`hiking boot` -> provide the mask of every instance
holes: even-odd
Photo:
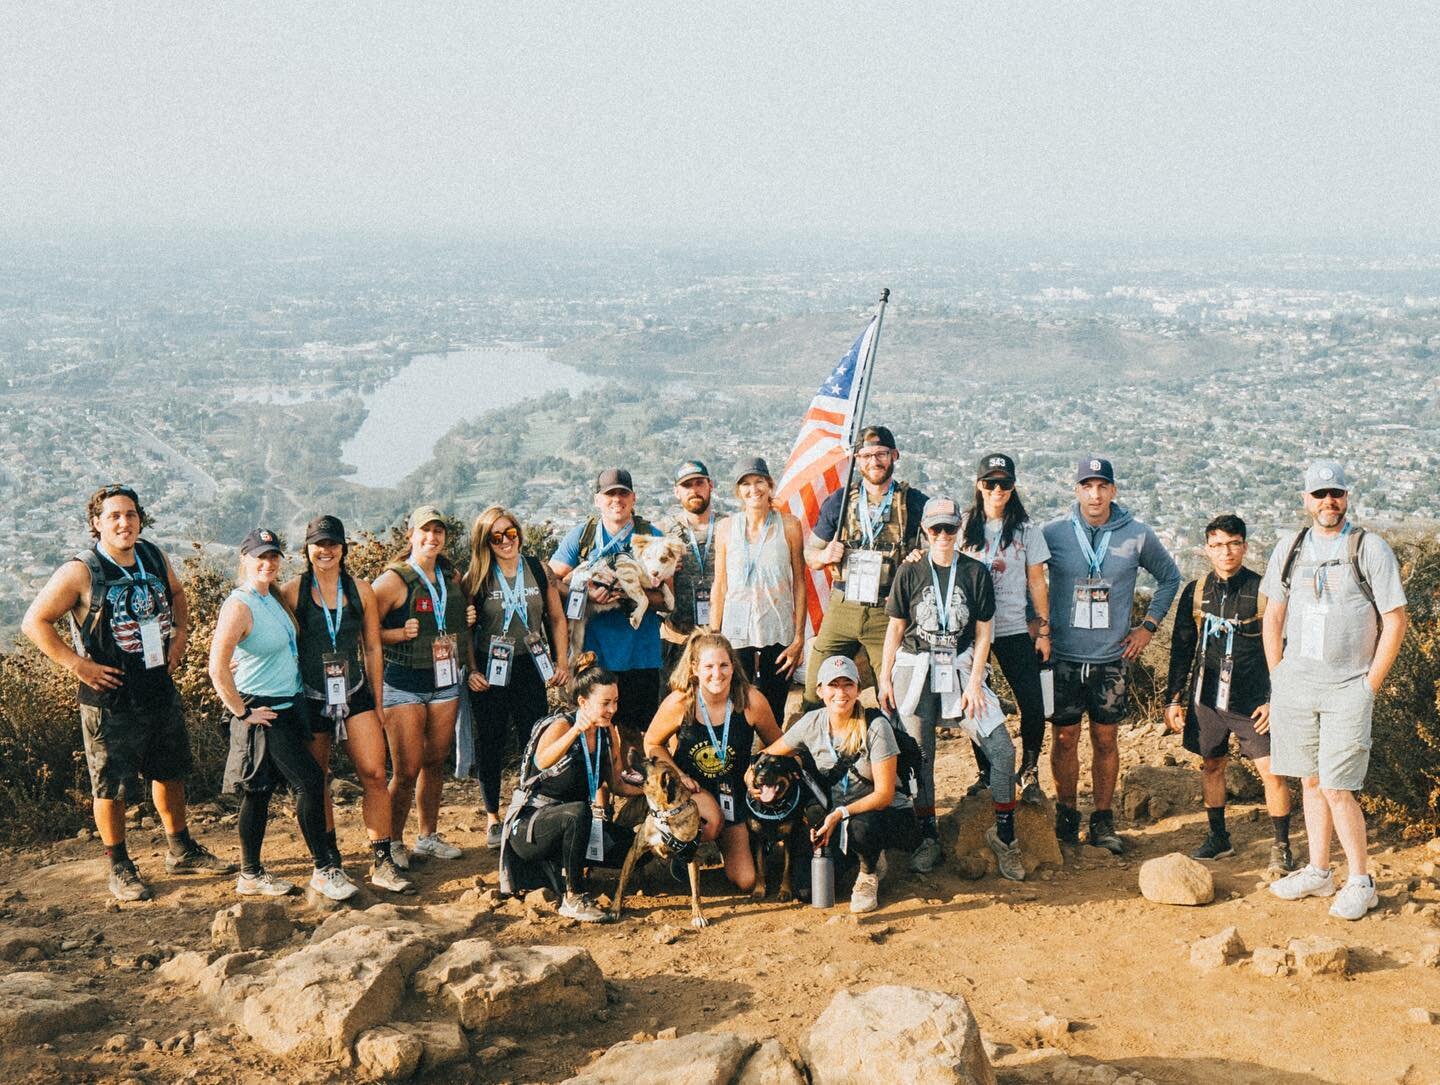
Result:
[[[1001,840],[996,826],[990,826],[984,835],[984,840],[996,857],[1000,874],[1007,879],[1019,882],[1025,879],[1026,873],[1018,842],[1006,843]]]
[[[432,834],[423,834],[418,836],[413,850],[416,855],[422,855],[447,860],[454,860],[462,857],[462,850],[445,840],[439,831]]]
[[[1331,916],[1352,921],[1361,919],[1372,909],[1378,906],[1379,898],[1372,878],[1367,876],[1349,877],[1345,884],[1337,894],[1329,910]]]
[[[240,895],[253,895],[277,897],[290,894],[296,888],[292,883],[275,877],[262,868],[258,873],[248,874],[242,871],[237,877],[236,892]]]
[[[492,850],[497,849],[501,846],[503,835],[503,823],[497,822],[492,824],[487,828],[486,839],[486,847]]]
[[[408,871],[411,867],[410,850],[404,845],[403,840],[393,839],[391,845],[391,856],[396,867],[401,871]]]
[[[167,872],[172,874],[201,873],[224,875],[235,873],[237,869],[236,864],[225,861],[197,842],[178,857],[167,851],[165,857],[165,867]]]
[[[108,881],[108,889],[115,899],[124,902],[151,900],[153,894],[150,888],[140,877],[133,863],[112,866]]]
[[[1030,805],[1041,805],[1043,796],[1039,781],[1038,767],[1034,765],[1027,765],[1022,767],[1018,780],[1019,794],[1020,800]]]
[[[924,837],[912,854],[910,863],[912,871],[923,874],[933,871],[943,858],[943,853],[939,840],[933,837]]]
[[[1118,856],[1124,854],[1125,846],[1115,828],[1112,816],[1108,815],[1101,817],[1091,814],[1087,842],[1091,846],[1101,848]]]
[[[1080,816],[1079,811],[1072,807],[1057,802],[1055,821],[1055,833],[1060,844],[1078,847],[1080,842],[1079,837]]]
[[[1283,875],[1296,869],[1296,864],[1289,843],[1273,842],[1270,847],[1270,858],[1267,871]]]
[[[987,794],[991,791],[988,776],[981,776],[969,786],[965,793],[965,797],[970,797]]]
[[[1269,885],[1270,892],[1278,898],[1286,900],[1297,900],[1309,896],[1329,897],[1335,893],[1333,874],[1330,870],[1320,870],[1308,864]]]
[[[557,909],[560,916],[586,923],[601,922],[608,918],[607,913],[601,909],[584,893],[571,893],[567,892]]]
[[[339,866],[330,866],[322,869],[315,869],[309,881],[309,888],[331,900],[340,901],[347,900],[358,892],[359,887],[351,881]]]
[[[878,906],[878,895],[880,880],[878,873],[868,873],[862,870],[857,875],[852,888],[849,905],[851,913],[865,913],[875,910]]]
[[[1235,852],[1228,833],[1222,833],[1210,832],[1200,846],[1190,853],[1190,857],[1199,860],[1214,860],[1233,856]]]
[[[396,893],[407,893],[414,891],[414,884],[398,868],[392,858],[387,857],[372,865],[369,880],[373,886]]]

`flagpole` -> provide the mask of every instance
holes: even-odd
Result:
[[[850,456],[837,521],[837,535],[844,529],[849,491],[855,472],[855,441],[863,429],[863,417],[869,401],[873,372],[873,364],[877,353],[884,313],[890,294],[890,289],[883,287],[875,320],[875,330],[865,362],[860,368],[864,381],[849,437],[850,441]]]

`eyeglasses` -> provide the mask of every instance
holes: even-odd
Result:
[[[988,491],[1003,491],[1008,492],[1014,489],[1015,484],[1013,481],[1002,479],[986,479],[979,482],[981,488]]]
[[[958,526],[950,524],[937,524],[927,528],[933,535],[943,535],[947,536],[954,535],[958,532]]]
[[[888,462],[892,454],[891,450],[879,450],[870,452],[860,453],[856,454],[855,461],[863,463],[873,463]]]
[[[1217,550],[1237,551],[1243,549],[1247,545],[1246,540],[1231,540],[1229,541],[1213,541],[1206,544],[1208,549]]]
[[[1333,499],[1337,500],[1345,498],[1348,494],[1345,490],[1337,488],[1329,488],[1313,491],[1309,495],[1317,499]]]
[[[514,542],[519,539],[520,533],[518,529],[513,526],[502,530],[494,531],[490,534],[490,543],[497,546],[507,542]]]

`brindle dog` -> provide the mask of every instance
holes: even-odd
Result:
[[[667,862],[676,856],[687,859],[691,894],[692,926],[699,928],[706,925],[699,899],[699,873],[695,853],[701,830],[699,809],[691,795],[668,765],[654,757],[643,761],[643,797],[635,797],[626,802],[617,817],[617,824],[637,824],[633,843],[623,862],[615,892],[610,920],[618,920],[621,914],[626,885],[637,862],[644,854],[652,854]]]

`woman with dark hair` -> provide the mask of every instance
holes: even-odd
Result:
[[[693,793],[702,819],[702,841],[718,840],[728,879],[744,893],[755,885],[756,873],[748,836],[744,778],[750,764],[756,734],[767,746],[781,736],[768,700],[749,681],[735,651],[723,635],[698,631],[690,637],[669,679],[672,691],[662,702],[644,737],[645,754],[671,764],[683,785]]]
[[[1035,805],[1042,801],[1037,770],[1045,735],[1045,718],[1039,664],[1049,660],[1051,651],[1048,584],[1045,565],[1051,557],[1042,532],[1029,518],[1016,487],[1016,462],[1005,453],[992,453],[980,458],[973,502],[963,518],[961,552],[984,563],[990,570],[995,594],[994,637],[990,650],[1012,689],[1020,710],[1022,747],[1018,784],[1021,800]],[[989,788],[989,762],[978,746],[974,747],[981,775],[971,794]]]
[[[463,581],[471,629],[473,658],[479,663],[468,682],[474,727],[476,774],[480,780],[487,822],[487,846],[500,847],[500,786],[508,735],[513,731],[522,749],[534,724],[548,713],[546,686],[563,686],[568,680],[569,635],[564,608],[552,575],[541,561],[521,553],[524,529],[517,515],[500,506],[490,506],[477,517],[471,533],[471,559]]]
[[[391,805],[385,775],[386,748],[383,722],[381,642],[375,597],[369,582],[353,577],[344,565],[348,548],[342,521],[326,514],[311,521],[305,535],[305,571],[279,588],[279,596],[298,622],[299,663],[304,695],[310,704],[311,751],[325,776],[324,802],[328,846],[333,867],[342,868],[329,785],[331,752],[336,738],[344,742],[363,790],[362,815],[373,854],[370,880],[375,886],[399,893],[413,887],[395,865],[391,853]]]

